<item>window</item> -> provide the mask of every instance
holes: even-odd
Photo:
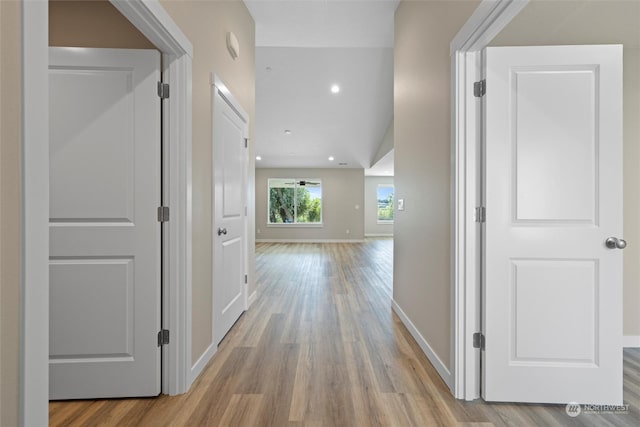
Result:
[[[268,204],[268,224],[322,224],[322,184],[320,179],[311,179],[275,178],[268,180],[269,201]]]
[[[378,185],[377,192],[377,208],[378,210],[377,219],[379,223],[393,223],[394,215],[394,186],[387,184]]]

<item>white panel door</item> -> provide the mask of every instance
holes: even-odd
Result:
[[[247,120],[232,105],[215,85],[213,89],[214,106],[213,130],[214,168],[214,218],[213,231],[214,253],[213,296],[213,328],[214,344],[218,344],[224,337],[246,308],[245,259],[245,210],[246,202],[245,181],[246,159],[245,137],[247,136]]]
[[[160,77],[160,56],[158,51],[70,48],[50,48],[50,392],[50,399],[77,399],[107,397],[152,396],[160,393],[160,354],[157,337],[160,326],[160,226],[157,220],[157,209],[160,204],[160,102],[157,96],[157,83]]]
[[[483,398],[492,401],[604,404],[622,404],[622,250],[605,246],[607,237],[622,238],[622,46],[552,46],[548,47],[499,47],[486,49],[485,141],[486,219],[484,298],[484,328],[486,348],[483,361]]]

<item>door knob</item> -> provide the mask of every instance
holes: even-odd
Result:
[[[623,239],[619,239],[615,237],[610,237],[606,239],[605,243],[607,248],[612,249],[623,249],[627,246],[627,242]]]
[[[227,234],[227,229],[225,228],[218,228],[217,232],[218,236],[225,235]]]

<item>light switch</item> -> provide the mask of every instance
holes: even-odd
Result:
[[[404,211],[404,199],[398,199],[398,210],[400,211]]]
[[[355,207],[356,210],[359,210],[360,206],[359,204],[356,204]]]

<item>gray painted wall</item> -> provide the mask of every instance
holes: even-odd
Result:
[[[451,304],[450,233],[452,217],[451,207],[451,75],[449,49],[450,42],[478,5],[479,1],[402,1],[395,13],[394,87],[395,200],[405,199],[405,211],[395,211],[394,238],[394,300],[445,366],[451,367]]]
[[[316,241],[355,240],[360,241],[364,239],[364,169],[292,169],[260,168],[256,171],[256,241]],[[323,226],[288,225],[267,225],[268,199],[268,178],[321,179],[323,192],[322,208]]]

